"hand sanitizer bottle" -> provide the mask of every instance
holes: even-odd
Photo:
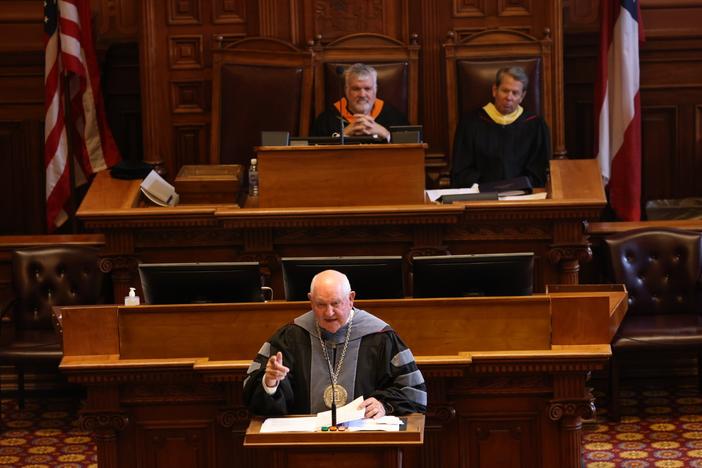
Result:
[[[139,296],[136,295],[134,287],[130,287],[129,295],[124,297],[124,305],[127,306],[133,306],[140,305],[140,300]]]

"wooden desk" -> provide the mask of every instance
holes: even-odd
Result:
[[[175,207],[144,206],[139,193],[139,181],[112,179],[106,171],[97,175],[78,212],[78,217],[89,231],[104,233],[116,297],[124,297],[131,286],[139,286],[137,262],[199,261],[259,261],[278,298],[282,297],[283,288],[280,258],[286,256],[400,255],[409,263],[413,256],[426,255],[534,251],[536,258],[536,291],[544,291],[546,284],[560,283],[577,284],[580,264],[587,262],[592,256],[583,223],[598,219],[606,202],[596,160],[553,160],[551,164],[550,199],[528,201],[483,201],[448,205],[426,204],[407,204],[364,206],[283,208],[240,208],[234,205],[182,205]]]
[[[423,447],[403,451],[405,467],[473,466],[477,467],[580,468],[581,419],[593,416],[594,402],[586,384],[590,372],[603,369],[611,354],[609,342],[626,310],[626,294],[621,291],[594,291],[539,294],[529,297],[376,300],[356,304],[392,324],[411,348],[427,382],[429,400]],[[280,326],[307,310],[306,302],[275,302],[248,304],[63,307],[64,356],[61,367],[71,381],[87,387],[87,402],[81,413],[82,426],[96,434],[100,467],[167,466],[170,460],[179,460],[179,468],[236,466],[249,467],[272,466],[272,453],[242,447],[250,416],[242,405],[242,385],[247,368],[261,345]],[[568,321],[571,327],[558,326]]]
[[[403,464],[403,448],[420,445],[423,443],[425,417],[421,414],[413,414],[403,418],[405,424],[400,432],[387,432],[383,431],[292,433],[259,433],[264,418],[257,417],[252,419],[246,431],[244,447],[273,450],[273,468],[323,466],[365,468],[401,468]]]
[[[257,155],[259,166],[259,208],[283,207],[360,206],[404,204],[420,204],[424,202],[424,190],[425,182],[424,165],[426,144],[376,144],[372,145],[328,145],[295,147],[283,146],[273,147],[269,146],[257,147]]]

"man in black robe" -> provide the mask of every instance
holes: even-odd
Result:
[[[471,187],[474,183],[493,182],[523,176],[528,177],[532,186],[541,187],[545,186],[549,161],[551,153],[549,129],[543,118],[524,111],[520,104],[525,97],[528,84],[528,77],[522,68],[518,67],[501,68],[497,73],[495,83],[492,88],[493,102],[474,112],[463,116],[455,134],[452,170],[452,186],[457,187]]]
[[[427,396],[424,378],[418,369],[411,352],[389,325],[367,312],[353,307],[354,294],[346,276],[334,270],[327,270],[317,275],[312,281],[309,295],[312,309],[281,328],[263,345],[248,370],[244,386],[244,401],[253,413],[264,415],[304,414],[325,411],[331,407],[333,390],[337,406],[341,406],[361,396],[365,398],[362,405],[365,409],[365,417],[376,418],[389,414],[399,415],[426,410]]]
[[[406,117],[397,109],[377,97],[377,72],[374,68],[364,64],[357,63],[345,70],[344,75],[345,85],[344,90],[345,96],[319,115],[314,121],[311,136],[333,136],[340,135],[341,119],[344,123],[344,136],[371,136],[386,141],[390,140],[389,126],[404,125],[408,124]]]

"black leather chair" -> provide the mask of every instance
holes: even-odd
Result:
[[[24,407],[25,389],[24,383],[25,369],[32,368],[57,367],[62,357],[62,343],[53,321],[52,307],[58,305],[96,304],[101,302],[103,277],[98,264],[98,249],[84,246],[58,246],[54,247],[20,250],[13,252],[12,268],[15,297],[3,314],[0,347],[0,364],[14,366],[17,373],[18,403],[20,408]]]
[[[610,417],[617,420],[620,416],[619,399],[619,385],[621,365],[621,358],[625,353],[658,352],[670,350],[690,350],[698,353],[698,378],[702,377],[702,354],[702,313],[701,307],[702,239],[700,233],[667,228],[648,228],[622,233],[605,239],[610,259],[612,281],[626,285],[629,296],[629,309],[612,343],[613,354],[610,369]]]

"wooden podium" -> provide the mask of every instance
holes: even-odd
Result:
[[[286,146],[265,146],[256,148],[259,167],[259,208],[294,207],[311,207],[410,204],[420,204],[424,202],[425,175],[424,171],[426,144],[357,144],[351,145]]]
[[[523,297],[500,297],[358,301],[356,305],[390,323],[412,350],[427,383],[429,397],[423,446],[402,446],[404,468],[463,466],[490,467],[515,466],[533,468],[580,468],[582,419],[592,417],[595,403],[587,384],[590,372],[603,369],[611,355],[610,342],[627,309],[626,293],[620,289],[577,289]],[[71,381],[87,387],[87,399],[81,413],[82,427],[96,434],[99,465],[117,468],[172,466],[177,459],[179,468],[272,466],[273,452],[243,446],[252,417],[242,404],[242,384],[252,358],[276,329],[307,310],[309,303],[276,301],[267,303],[145,306],[127,307],[114,305],[61,308],[65,354],[60,367]],[[310,454],[281,455],[288,463]]]
[[[400,432],[370,431],[348,432],[281,433],[259,433],[263,418],[253,418],[246,431],[244,442],[245,447],[273,450],[274,468],[301,468],[315,466],[324,466],[358,468],[402,468],[403,447],[421,445],[423,441],[424,427],[424,415],[413,414],[402,418],[405,424]]]

